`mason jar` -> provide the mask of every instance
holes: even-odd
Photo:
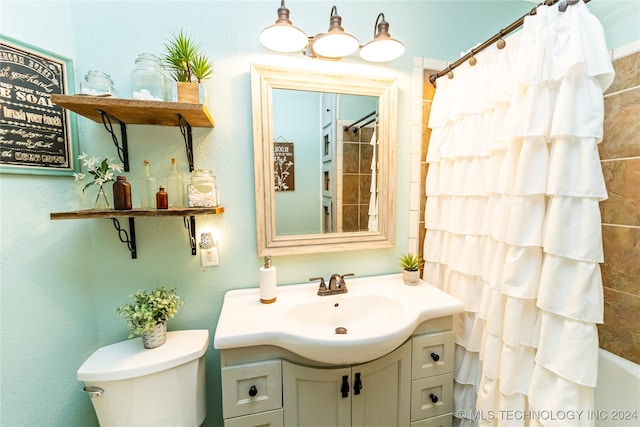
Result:
[[[165,79],[162,67],[160,63],[160,58],[152,54],[146,53],[140,53],[135,61],[135,67],[131,72],[131,84],[132,98],[139,100],[147,100],[162,101],[166,100]]]
[[[187,187],[187,191],[188,207],[214,207],[218,206],[218,201],[216,183],[216,178],[212,174],[210,170],[198,169],[199,170],[194,170],[190,178],[190,182]]]
[[[85,80],[80,83],[80,89],[82,94],[87,95],[99,96],[108,95],[117,96],[117,92],[115,91],[113,82],[110,76],[102,71],[90,70],[85,76]]]

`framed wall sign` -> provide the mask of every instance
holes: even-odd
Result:
[[[278,142],[274,141],[274,185],[275,191],[295,191],[295,175],[294,152],[294,144],[291,142]]]
[[[0,34],[0,172],[9,173],[61,175],[70,175],[78,168],[77,151],[78,147],[75,117],[71,117],[69,111],[51,103],[51,94],[67,94],[70,87],[74,88],[73,67],[71,60],[5,36]]]

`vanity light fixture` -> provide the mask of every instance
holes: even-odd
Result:
[[[264,29],[260,35],[260,42],[267,48],[278,52],[287,53],[299,51],[308,56],[323,59],[336,60],[352,54],[359,49],[361,58],[371,62],[386,62],[397,58],[403,54],[405,49],[404,44],[389,35],[389,24],[385,21],[383,12],[379,14],[374,25],[374,39],[362,47],[356,38],[350,34],[345,32],[341,25],[342,19],[338,13],[335,4],[331,10],[329,28],[327,32],[310,37],[297,27],[294,26],[289,18],[289,10],[285,5],[285,1],[281,0],[281,5],[278,9],[278,18],[274,24]]]
[[[338,59],[349,55],[357,51],[360,45],[357,39],[353,36],[345,32],[341,25],[342,21],[341,16],[337,14],[337,9],[335,5],[331,8],[330,25],[327,33],[323,33],[315,36],[311,45],[312,52],[317,56],[332,59]]]
[[[384,14],[380,13],[377,18],[374,27],[374,39],[362,47],[360,51],[360,55],[362,59],[372,62],[383,62],[390,61],[397,58],[403,54],[405,50],[405,47],[403,43],[391,37],[388,30],[390,25],[385,21]]]
[[[278,18],[274,24],[264,29],[260,35],[260,42],[269,49],[280,52],[286,53],[300,51],[304,49],[308,44],[308,37],[303,31],[293,25],[289,18],[289,9],[286,8],[284,0],[281,0],[281,5],[278,9]]]

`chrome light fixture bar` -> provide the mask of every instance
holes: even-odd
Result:
[[[281,5],[278,9],[278,18],[274,24],[264,29],[260,35],[260,42],[267,48],[278,52],[287,53],[299,51],[308,56],[322,59],[337,60],[352,54],[359,49],[361,58],[367,61],[376,62],[386,62],[397,58],[403,54],[405,50],[404,44],[389,35],[389,25],[386,21],[383,13],[378,14],[374,27],[374,39],[362,46],[354,36],[345,32],[342,26],[342,19],[334,5],[331,10],[329,27],[327,32],[310,37],[297,27],[294,26],[289,18],[290,13],[283,0],[281,0]]]

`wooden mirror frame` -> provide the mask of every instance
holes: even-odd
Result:
[[[251,75],[256,215],[258,257],[370,249],[395,247],[396,227],[396,155],[398,90],[397,77],[379,76],[375,73],[367,74],[252,64]],[[378,232],[343,232],[320,234],[286,235],[277,236],[276,231],[274,177],[273,122],[272,112],[272,89],[285,89],[371,96],[376,96],[379,100],[377,137],[378,141]]]

